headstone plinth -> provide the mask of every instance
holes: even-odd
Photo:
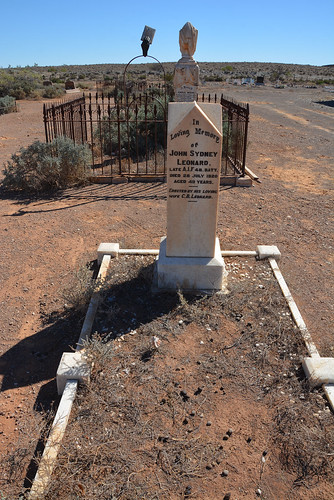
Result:
[[[158,288],[167,290],[202,291],[216,291],[224,288],[226,274],[224,261],[221,255],[219,242],[216,236],[221,160],[222,136],[222,110],[219,104],[184,102],[182,103],[169,103],[168,116],[167,170],[167,237],[162,239],[157,264],[157,274]]]
[[[223,290],[226,284],[226,273],[224,260],[221,255],[219,240],[216,238],[215,248],[213,257],[177,257],[167,256],[166,251],[167,238],[165,237],[161,240],[159,256],[157,262],[157,283],[160,290],[167,290],[175,291],[179,290],[192,293],[196,292],[211,293]]]

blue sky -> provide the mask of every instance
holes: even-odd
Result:
[[[180,58],[178,32],[188,20],[199,30],[195,59],[200,62],[208,61],[227,62],[249,61],[323,65],[334,63],[334,0],[247,0],[232,1],[146,0],[99,0],[95,1],[77,0],[9,0],[4,0],[1,7],[0,40],[0,67],[33,65],[37,62],[38,66],[70,64],[126,63],[133,57],[141,53],[140,38],[145,25],[155,28],[156,32],[149,54],[163,62],[176,61]]]

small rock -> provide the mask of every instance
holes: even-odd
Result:
[[[211,426],[212,424],[212,422],[211,421],[207,421],[206,426]]]
[[[155,336],[153,336],[153,344],[156,349],[158,349],[161,344],[161,339],[160,341],[159,337]]]
[[[186,402],[190,399],[190,397],[185,391],[181,390],[180,393],[180,395],[185,403]]]
[[[261,496],[262,492],[262,490],[258,488],[256,491],[256,495],[259,496]]]
[[[192,488],[190,487],[192,486],[188,486],[185,488],[184,495],[186,497],[187,497],[191,495]]]
[[[231,436],[233,432],[233,431],[230,427],[230,429],[227,429],[229,430],[225,433],[229,436]]]
[[[228,493],[224,495],[223,500],[230,500],[231,496],[231,494],[229,491]]]
[[[229,473],[229,471],[225,469],[225,470],[222,471],[221,476],[223,477],[227,477]]]

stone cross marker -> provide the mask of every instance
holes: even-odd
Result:
[[[167,169],[167,237],[162,238],[157,263],[157,274],[158,288],[167,290],[202,291],[209,292],[221,290],[224,286],[226,274],[224,261],[221,256],[219,241],[216,235],[222,147],[222,110],[220,104],[196,103],[193,95],[191,101],[169,103],[168,112]],[[195,63],[192,58],[196,47],[197,31],[190,23],[186,23],[180,34],[180,46],[183,58],[186,58],[192,68]],[[189,74],[182,70],[177,77],[184,92],[184,83],[189,83]]]

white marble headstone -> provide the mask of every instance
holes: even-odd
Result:
[[[210,293],[224,289],[226,282],[226,272],[224,260],[221,255],[219,240],[216,236],[222,143],[222,113],[220,104],[198,104],[194,102],[169,103],[168,113],[167,176],[167,237],[162,238],[157,263],[157,284],[159,289]]]
[[[208,257],[213,257],[215,253],[218,201],[219,192],[222,139],[221,129],[222,125],[221,106],[214,104],[198,104],[194,102],[188,103],[169,103],[167,162],[167,256]]]

